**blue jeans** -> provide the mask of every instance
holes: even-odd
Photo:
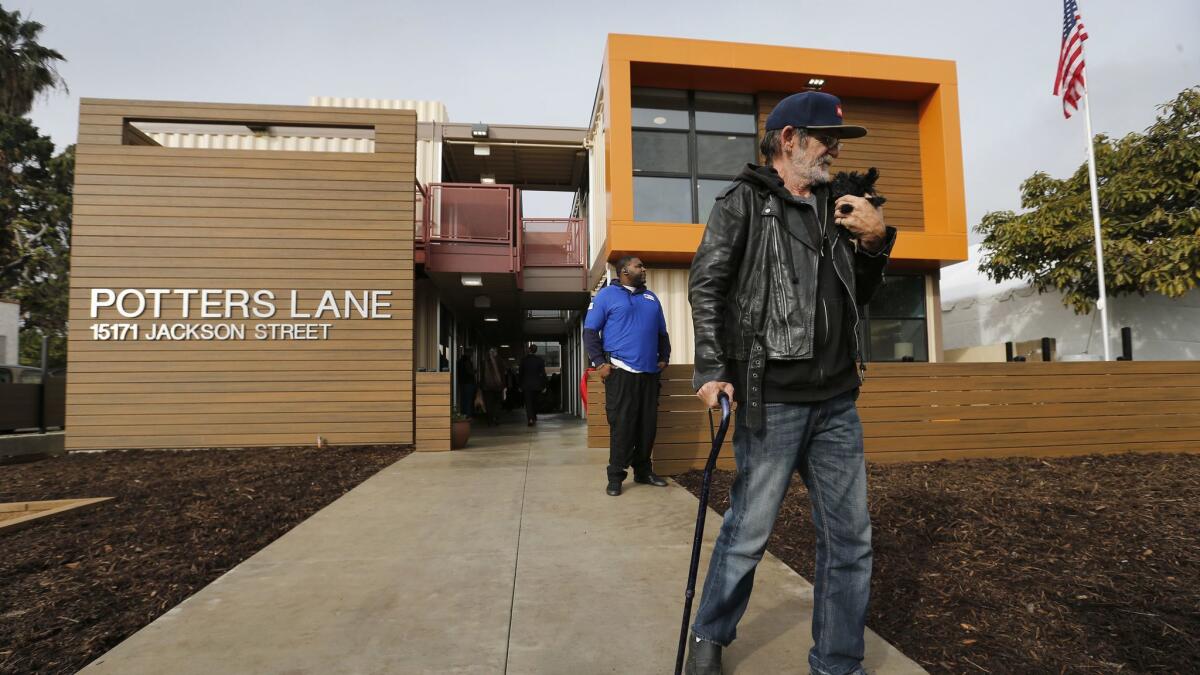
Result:
[[[872,563],[871,528],[867,505],[866,476],[861,424],[854,402],[853,391],[816,404],[766,404],[765,423],[759,434],[752,433],[738,416],[734,443],[737,471],[724,521],[712,555],[693,629],[696,636],[724,646],[736,639],[736,628],[749,602],[756,565],[760,561],[794,471],[799,471],[809,491],[816,536],[814,599],[812,626],[814,645],[809,654],[810,669],[821,675],[859,673],[864,652],[864,631]]]

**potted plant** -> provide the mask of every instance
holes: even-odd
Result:
[[[470,417],[462,413],[457,408],[453,408],[451,418],[452,425],[451,442],[451,449],[459,449],[464,448],[467,444],[470,436],[471,428]]]

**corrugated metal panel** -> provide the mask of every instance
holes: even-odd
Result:
[[[185,133],[150,131],[146,134],[161,146],[175,148],[258,150],[283,151],[371,153],[375,150],[373,139],[300,136],[257,135],[253,134],[225,134]]]
[[[385,99],[313,96],[308,104],[312,106],[406,110],[413,110],[417,112],[417,118],[419,122],[448,122],[448,117],[445,105],[439,101],[399,99]]]
[[[689,270],[685,268],[655,268],[647,270],[647,287],[657,295],[662,305],[672,346],[671,362],[675,364],[694,364],[694,334],[691,315],[691,308],[688,299],[688,278]]]
[[[608,231],[608,198],[605,182],[605,153],[603,147],[606,138],[602,128],[596,134],[596,144],[589,148],[589,190],[588,195],[589,211],[587,216],[588,224],[589,257],[587,269],[593,269],[599,258],[604,252]]]
[[[310,105],[316,106],[414,110],[417,114],[418,122],[432,122],[441,123],[449,121],[445,105],[438,101],[399,99],[379,99],[315,96],[310,98]],[[428,140],[417,140],[417,179],[424,185],[441,181],[442,154],[440,142]]]
[[[604,100],[599,98],[585,145],[589,153],[588,224],[589,258],[586,269],[593,269],[603,252],[608,232],[608,198],[606,182],[606,136],[603,124],[603,108]]]

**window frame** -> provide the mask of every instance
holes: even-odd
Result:
[[[639,131],[646,132],[687,134],[688,173],[653,171],[645,171],[632,168],[632,180],[641,177],[688,179],[691,201],[691,224],[700,224],[699,180],[715,180],[732,181],[737,174],[725,174],[699,173],[698,135],[751,138],[756,146],[759,139],[759,101],[756,93],[749,94],[751,101],[751,116],[754,122],[755,132],[732,132],[698,131],[696,127],[696,89],[678,90],[686,91],[688,126],[688,130],[640,126],[633,123],[631,113],[631,158],[633,133]],[[634,221],[641,222],[655,222],[653,221],[637,221],[635,203],[634,208]],[[634,87],[633,89],[652,89],[655,87]],[[710,93],[729,93],[742,94],[745,92],[717,92]],[[757,148],[751,158],[757,159]],[[636,107],[631,104],[631,110]]]
[[[921,317],[888,315],[872,316],[870,312],[870,303],[859,307],[860,324],[858,338],[864,362],[875,363],[899,363],[904,361],[897,359],[876,359],[872,353],[871,340],[871,324],[872,320],[889,321],[921,321],[924,327],[922,332],[924,341],[926,358],[918,362],[914,357],[914,362],[926,363],[930,362],[929,345],[929,312],[926,274],[921,272],[898,272],[883,275],[886,277],[913,277],[921,280]]]

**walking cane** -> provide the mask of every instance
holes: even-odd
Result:
[[[710,432],[712,439],[712,445],[705,466],[699,500],[698,512],[685,597],[684,609],[678,646],[675,674],[681,675],[683,667],[691,611],[697,575],[712,473],[729,425],[731,410],[730,398],[723,391],[717,396],[721,409],[721,420],[718,428],[713,434],[712,427],[712,412],[709,410]]]

